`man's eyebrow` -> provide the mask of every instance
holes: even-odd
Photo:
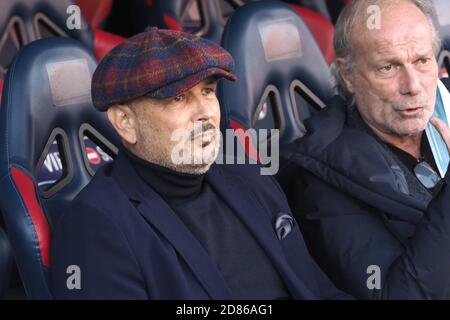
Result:
[[[402,60],[402,58],[398,56],[390,56],[392,57],[388,57],[376,59],[374,60],[376,64],[399,64],[403,63]],[[433,54],[427,51],[423,51],[416,54],[415,53],[412,60],[415,61],[419,59],[428,57],[433,55]]]

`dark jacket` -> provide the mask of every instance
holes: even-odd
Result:
[[[306,123],[308,134],[296,141],[286,149],[279,179],[286,192],[292,209],[299,222],[311,254],[337,287],[358,298],[369,299],[450,299],[450,191],[448,187],[449,173],[445,177],[434,198],[421,186],[411,172],[407,172],[397,158],[372,134],[362,128],[349,125],[349,113],[342,100],[336,97],[329,105]],[[373,284],[371,276],[375,274],[371,266],[380,267],[381,289],[368,287],[366,282]]]
[[[129,161],[124,155],[120,154],[114,164],[99,171],[88,186],[77,196],[68,212],[64,214],[56,228],[52,244],[52,284],[55,297],[64,299],[79,298],[132,299],[231,299],[232,295],[223,277],[200,244],[163,199],[139,177]],[[280,275],[292,297],[300,299],[320,299],[346,297],[335,288],[310,257],[296,222],[288,235],[279,241],[274,225],[278,217],[284,213],[292,215],[284,195],[274,178],[259,176],[259,167],[247,165],[213,165],[204,178],[233,210],[264,250]],[[69,290],[65,284],[71,274],[66,272],[69,265],[77,265],[81,271],[81,289]]]

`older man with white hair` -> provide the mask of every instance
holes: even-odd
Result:
[[[293,143],[287,150],[279,178],[287,194],[292,208],[300,223],[311,253],[322,268],[340,289],[364,299],[450,299],[450,192],[447,185],[450,180],[449,173],[441,180],[424,130],[431,120],[445,142],[450,147],[449,129],[443,121],[433,117],[438,81],[438,66],[435,57],[441,44],[432,22],[433,13],[431,1],[422,0],[356,0],[345,8],[337,22],[334,43],[336,54],[334,65],[339,94],[329,104],[326,108],[308,121],[306,136]]]

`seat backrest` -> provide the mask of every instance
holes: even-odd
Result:
[[[0,170],[1,180],[0,209],[4,216],[6,227],[26,293],[31,298],[51,298],[47,282],[50,265],[50,243],[52,226],[64,211],[65,207],[90,180],[94,173],[86,153],[85,136],[113,157],[116,152],[117,138],[105,115],[96,111],[92,105],[90,94],[90,84],[91,76],[96,66],[96,61],[91,51],[80,42],[69,38],[54,37],[33,42],[22,49],[16,56],[6,76],[0,114]],[[49,151],[57,140],[60,160],[63,165],[63,175],[59,180],[44,190],[37,188],[37,177]]]
[[[67,22],[73,11],[68,10],[69,6],[74,4],[74,0],[2,0],[0,14],[0,78],[3,78],[14,56],[21,47],[32,41],[52,36],[67,36],[79,40],[89,47],[93,49],[93,36],[92,31],[88,23],[80,15],[81,29],[68,29]]]
[[[81,41],[89,47],[95,49],[97,59],[100,60],[116,45],[122,42],[124,38],[97,29],[93,32],[91,28],[84,19],[84,10],[80,16],[81,29],[69,29],[67,24],[69,17],[74,12],[68,8],[76,3],[72,0],[3,0],[0,15],[0,96],[1,99],[2,80],[13,58],[22,47],[28,43],[35,40],[52,36],[65,36],[74,38]],[[57,177],[60,173],[59,163],[47,159],[48,166],[44,166],[42,176],[40,183],[46,183]],[[84,3],[83,9],[94,7],[93,3],[89,6],[86,1],[79,0],[76,4]],[[99,2],[103,4],[102,8],[107,9],[108,1],[103,0]],[[95,20],[98,15],[91,12],[91,18]],[[55,157],[59,158],[56,150]],[[94,33],[96,38],[93,40]]]
[[[236,61],[234,71],[238,78],[235,82],[223,81],[218,84],[218,94],[222,109],[221,130],[231,128],[280,129],[281,144],[287,143],[304,134],[303,120],[325,105],[324,102],[333,96],[333,83],[328,65],[310,31],[297,13],[288,5],[279,1],[261,1],[247,4],[238,9],[227,22],[221,45],[230,52]]]

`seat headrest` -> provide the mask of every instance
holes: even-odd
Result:
[[[93,47],[93,34],[89,25],[85,20],[82,15],[77,13],[75,7],[69,7],[74,4],[74,0],[60,0],[56,1],[48,0],[2,0],[0,14],[0,46],[0,69],[4,74],[16,51],[28,43],[35,40],[53,36],[67,36],[79,40],[91,48]],[[78,21],[78,17],[80,22],[80,29],[71,29],[72,23]],[[6,54],[4,50],[10,51]]]
[[[96,61],[90,49],[86,48],[81,42],[68,38],[54,37],[33,42],[22,49],[16,56],[6,76],[0,113],[0,169],[1,177],[8,173],[8,166],[17,165],[36,176],[38,171],[55,139],[61,142],[61,156],[66,163],[71,178],[65,184],[77,179],[80,186],[90,179],[88,161],[85,153],[84,136],[88,136],[95,141],[104,141],[103,137],[117,145],[116,136],[105,115],[98,112],[93,107],[90,94],[91,77],[96,66]],[[83,170],[72,170],[75,166]],[[80,191],[74,188],[74,192]]]
[[[278,1],[261,1],[247,4],[239,8],[227,22],[222,39],[222,46],[230,52],[235,59],[235,73],[238,79],[235,83],[224,81],[220,83],[218,90],[222,108],[222,129],[230,128],[230,121],[236,121],[246,128],[253,128],[258,119],[263,97],[274,93],[274,98],[282,142],[288,142],[301,134],[301,124],[298,105],[294,96],[297,89],[316,100],[327,101],[333,94],[333,85],[329,68],[327,63],[311,33],[299,15],[288,5]]]

